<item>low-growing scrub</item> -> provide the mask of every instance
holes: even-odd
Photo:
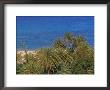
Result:
[[[82,36],[75,36],[71,33],[66,33],[64,37],[65,38],[60,38],[54,41],[53,46],[49,48],[41,48],[32,52],[29,53],[29,51],[24,50],[24,53],[18,53],[21,51],[17,51],[16,72],[18,74],[94,74],[94,50]]]

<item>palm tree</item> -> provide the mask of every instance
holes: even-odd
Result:
[[[66,42],[66,47],[70,49],[69,50],[73,52],[74,50],[74,46],[75,38],[73,34],[69,32],[65,34],[64,38],[65,44]]]
[[[56,40],[53,46],[55,48],[66,48],[66,46],[64,42],[64,41],[59,38],[59,39]]]
[[[72,33],[69,32],[65,34],[64,39],[67,43],[72,43],[72,42],[74,38]]]
[[[85,38],[80,35],[78,36],[74,39],[74,46],[76,47],[80,45],[82,43],[80,42],[85,42],[86,44],[86,40],[84,39]]]
[[[41,67],[44,70],[43,73],[46,73],[46,74],[48,73],[49,74],[55,73],[55,68],[57,68],[56,64],[57,65],[57,61],[56,58],[53,57],[55,56],[55,53],[53,52],[52,52],[54,49],[51,49],[51,48],[45,48],[45,49],[43,49],[40,51],[40,53],[38,53],[39,54],[38,57],[39,59],[37,61],[38,64],[41,66]],[[39,55],[41,55],[39,56]]]

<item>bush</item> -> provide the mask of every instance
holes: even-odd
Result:
[[[24,58],[29,61],[21,64],[18,64],[17,62],[17,74],[94,74],[94,50],[87,42],[82,36],[75,36],[71,34],[73,33],[66,33],[64,38],[56,40],[54,44],[53,43],[53,47],[49,48],[42,48],[37,51],[33,54],[30,54],[26,53],[26,56],[28,57],[24,57]],[[19,55],[17,55],[17,61],[21,60],[22,58],[19,53]]]

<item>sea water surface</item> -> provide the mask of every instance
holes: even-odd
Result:
[[[16,16],[16,44],[17,49],[23,49],[23,43],[25,47],[32,50],[34,49],[41,48],[50,47],[52,46],[54,41],[58,38],[62,38],[66,32],[71,32],[75,35],[82,35],[88,42],[93,48],[94,46],[94,16]]]

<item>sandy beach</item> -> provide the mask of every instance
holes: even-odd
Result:
[[[16,52],[18,53],[16,54],[25,53],[25,51],[24,50],[20,50]],[[27,51],[27,53],[35,53],[37,51],[33,50],[31,51]]]
[[[25,51],[21,50],[23,51],[17,51],[17,54],[20,54],[22,57],[26,54]],[[33,50],[34,51],[27,51],[27,54],[35,54],[37,52]]]
[[[17,54],[17,55],[20,59],[17,60],[17,64],[22,64],[26,62],[25,55],[26,55],[25,51],[21,50],[18,50],[16,54]],[[38,50],[29,50],[31,51],[27,51],[28,56],[30,54],[31,56],[32,54],[34,58],[36,58],[36,54],[40,51]]]
[[[27,54],[35,54],[41,50],[27,50]],[[17,50],[17,54],[20,54],[25,55],[25,51],[23,50]]]

